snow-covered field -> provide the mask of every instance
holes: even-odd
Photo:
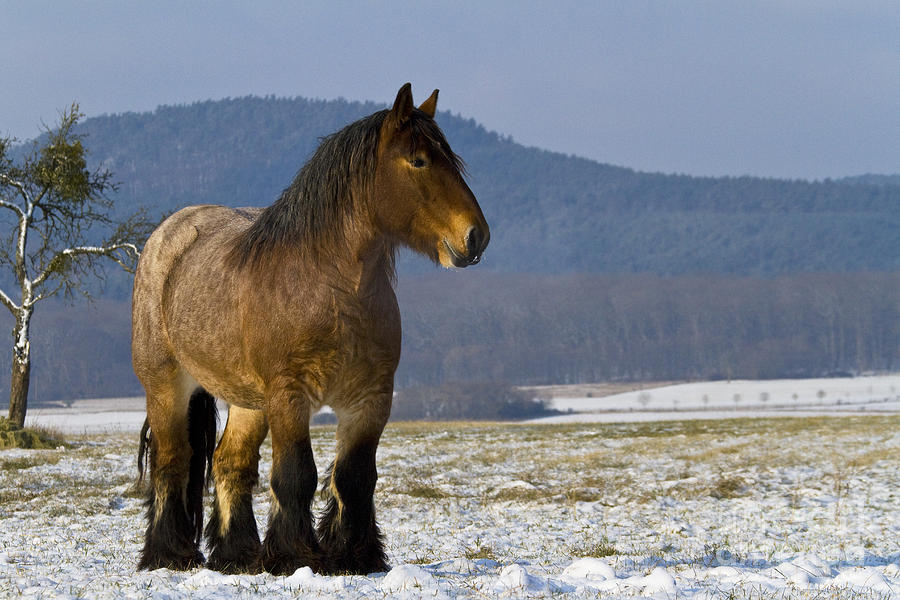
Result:
[[[571,414],[535,420],[543,423],[648,421],[652,420],[770,416],[834,415],[853,414],[900,414],[900,374],[847,378],[748,381],[743,380],[702,382],[664,386],[599,397],[571,396],[557,391],[550,403],[551,407]]]
[[[900,598],[900,416],[864,416],[708,420],[620,424],[583,423],[560,425],[397,424],[389,427],[378,453],[379,474],[376,504],[393,570],[368,576],[323,577],[302,568],[289,577],[262,575],[225,576],[207,570],[135,572],[144,527],[142,501],[133,490],[137,441],[134,432],[74,437],[72,448],[40,451],[0,450],[0,598],[211,598],[328,597],[353,598],[609,598],[638,596],[660,598]],[[331,458],[333,428],[314,428],[314,446],[321,471]],[[268,504],[267,459],[256,501],[258,523],[263,527]]]

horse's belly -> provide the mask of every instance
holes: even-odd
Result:
[[[229,366],[228,361],[216,360],[202,362],[197,360],[196,355],[192,356],[188,354],[177,357],[180,365],[206,390],[215,397],[227,403],[249,409],[261,409],[265,407],[262,385],[248,376],[242,377],[239,369]]]
[[[217,398],[231,405],[238,406],[242,408],[261,410],[265,408],[263,395],[254,388],[247,386],[233,385],[229,386],[225,389],[217,390],[214,383],[210,388],[203,387]]]

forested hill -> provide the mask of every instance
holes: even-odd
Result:
[[[437,118],[453,147],[467,162],[471,184],[492,227],[492,242],[481,268],[510,273],[553,272],[689,274],[696,273],[766,276],[803,272],[837,272],[891,270],[900,268],[900,186],[894,178],[856,178],[838,181],[808,182],[750,178],[708,178],[644,173],[523,146],[472,121],[442,111]],[[103,161],[123,184],[115,199],[123,213],[143,204],[160,213],[191,204],[264,205],[272,202],[315,148],[319,138],[383,106],[359,102],[249,97],[162,107],[151,113],[130,113],[86,119],[82,127],[93,161]],[[404,258],[403,271],[430,269],[426,261]]]
[[[396,379],[398,387],[489,380],[528,384],[621,380],[799,377],[900,370],[900,182],[897,177],[867,176],[815,183],[747,178],[704,178],[644,173],[522,146],[471,121],[442,112],[437,117],[455,150],[467,161],[471,182],[492,227],[492,241],[482,264],[460,273],[437,271],[425,259],[405,255],[397,288],[403,317],[403,355]],[[323,136],[381,107],[374,104],[296,99],[242,98],[87,119],[82,126],[93,161],[102,161],[122,184],[115,201],[122,214],[144,204],[159,215],[190,204],[266,205],[274,201]],[[98,302],[90,306],[51,300],[38,307],[32,331],[34,364],[30,399],[33,403],[142,393],[129,361],[131,277],[114,267]],[[10,364],[11,343],[0,344],[0,364]],[[0,311],[0,327],[13,327],[8,311]],[[0,369],[0,390],[9,385],[9,369]]]

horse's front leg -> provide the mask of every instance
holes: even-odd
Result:
[[[309,434],[310,404],[303,395],[286,389],[272,394],[267,401],[267,411],[272,440],[273,458],[271,477],[272,500],[267,531],[260,554],[260,565],[262,569],[274,574],[291,574],[299,567],[308,566],[320,571],[319,557],[320,553],[312,522],[311,505],[317,486],[317,473],[313,457]]]
[[[323,548],[325,570],[332,573],[345,573],[364,574],[389,570],[380,532],[376,522],[373,495],[377,478],[376,461],[376,448],[390,412],[391,393],[383,393],[356,404],[335,409],[339,419],[336,457],[326,479],[325,492],[328,497],[327,507],[318,525],[318,535]]]

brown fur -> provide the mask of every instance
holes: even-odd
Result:
[[[272,511],[258,566],[274,572],[288,572],[306,564],[323,571],[365,572],[386,566],[370,499],[375,480],[374,450],[390,412],[394,373],[400,356],[400,316],[392,285],[394,249],[405,244],[447,267],[477,263],[489,241],[489,228],[460,170],[462,165],[433,121],[437,93],[415,110],[408,83],[401,89],[392,109],[365,118],[328,138],[274,205],[264,210],[203,206],[188,207],[167,218],[148,240],[134,279],[132,361],[146,392],[151,444],[151,501],[146,553],[158,552],[149,545],[158,528],[173,528],[163,507],[178,503],[179,490],[188,485],[188,399],[200,389],[238,408],[232,411],[213,463],[217,493],[212,526],[207,528],[214,566],[226,570],[252,570],[248,560],[235,560],[260,546],[254,524],[248,519],[249,491],[257,477],[258,449],[269,425],[273,441]],[[321,533],[328,546],[322,556],[309,511],[317,477],[309,443],[308,416],[322,405],[332,405],[339,418],[337,459],[328,480],[334,506]],[[142,565],[185,567],[193,563],[178,558],[198,552],[196,545],[145,558]]]

